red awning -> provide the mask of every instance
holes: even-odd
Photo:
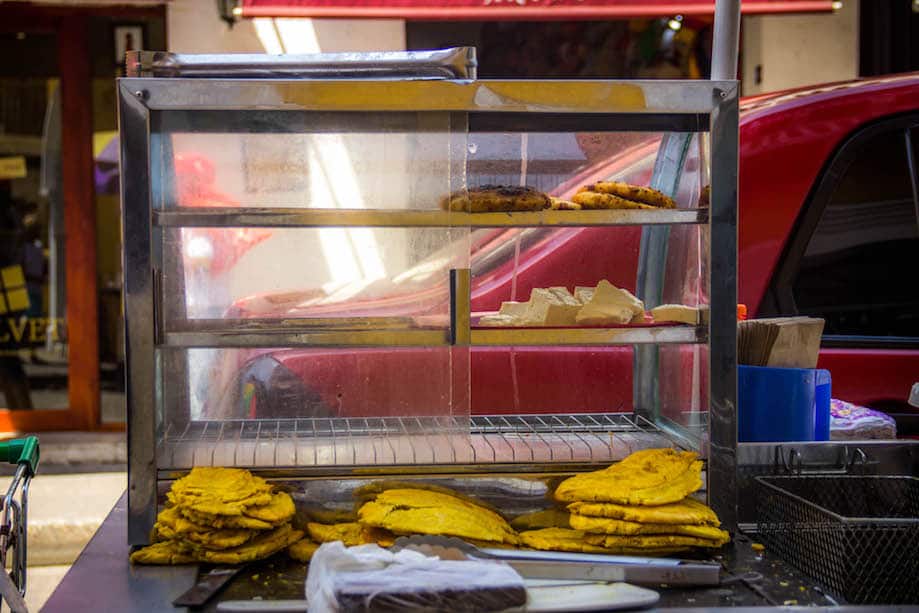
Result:
[[[424,20],[600,20],[622,18],[655,17],[673,15],[712,15],[714,8],[715,0],[434,0],[242,0],[240,10],[243,17],[377,18]],[[835,3],[831,0],[742,0],[742,10],[746,14],[832,11]]]

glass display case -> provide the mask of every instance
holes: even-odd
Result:
[[[483,81],[475,79],[472,49],[435,52],[341,56],[185,56],[140,53],[134,56],[136,76],[119,81],[129,430],[129,541],[144,544],[156,515],[158,490],[195,465],[239,466],[311,488],[321,479],[360,479],[373,475],[541,478],[605,466],[642,447],[676,446],[698,451],[707,461],[707,496],[726,525],[732,526],[735,504],[737,83],[713,81]],[[604,280],[639,297],[647,310],[662,304],[687,305],[699,318],[691,323],[656,322],[642,312],[631,322],[505,320],[495,315],[552,287],[573,295]],[[597,209],[570,204],[582,187],[611,182],[653,187],[676,205]],[[506,207],[470,203],[469,194],[531,196],[544,204]]]

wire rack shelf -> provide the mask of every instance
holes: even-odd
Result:
[[[160,467],[166,470],[181,470],[204,465],[262,468],[342,468],[429,465],[458,465],[598,463],[612,463],[642,448],[679,446],[677,442],[645,418],[629,413],[559,414],[417,417],[322,418],[194,421],[179,427],[172,425],[166,428],[158,455],[164,460]]]

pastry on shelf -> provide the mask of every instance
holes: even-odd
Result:
[[[661,208],[674,209],[676,205],[673,199],[659,191],[650,187],[638,186],[622,182],[605,181],[596,183],[582,187],[572,199],[576,203],[581,204],[584,208],[599,209],[638,208],[644,209],[653,208]]]
[[[551,203],[551,209],[556,210],[581,210],[583,207],[579,204],[570,200],[563,199],[554,197],[550,197]]]
[[[441,200],[441,208],[446,210],[478,213],[485,212],[501,212],[536,211],[551,208],[552,202],[549,196],[542,192],[528,186],[506,186],[486,185],[480,187],[457,191]]]

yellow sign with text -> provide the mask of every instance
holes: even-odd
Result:
[[[56,342],[61,340],[62,334],[65,329],[66,323],[65,318],[30,317],[20,316],[0,317],[0,355],[26,347],[43,344],[48,340]]]
[[[5,157],[0,157],[0,180],[4,180],[24,178],[27,176],[26,160],[24,156],[9,156]]]

